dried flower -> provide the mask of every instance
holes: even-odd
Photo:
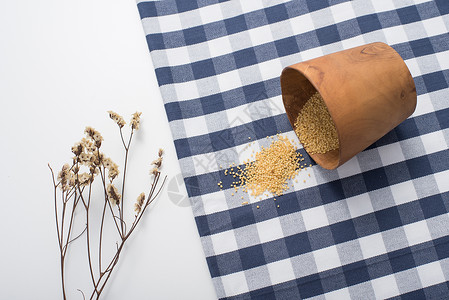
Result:
[[[155,166],[149,173],[155,176],[156,176],[160,173],[159,169],[161,168],[163,158],[162,156],[164,152],[162,148],[160,148],[158,152],[158,158],[151,163],[151,164]]]
[[[79,162],[83,165],[90,166],[94,158],[93,154],[89,153],[81,153],[78,158],[79,158]]]
[[[85,173],[81,173],[83,174],[78,175],[78,182],[80,186],[84,186],[89,184],[92,180],[93,182],[93,176],[91,174]]]
[[[121,196],[118,191],[116,187],[112,184],[108,184],[107,189],[107,193],[109,200],[114,207],[114,205],[118,205],[120,204]]]
[[[154,165],[158,168],[160,168],[162,163],[162,157],[158,157],[157,159],[152,162],[152,165]]]
[[[67,178],[66,177],[70,169],[70,165],[66,163],[67,164],[64,164],[61,170],[58,175],[58,180],[62,182],[62,181]]]
[[[101,152],[97,152],[97,151],[92,154],[93,156],[92,162],[94,166],[100,166],[103,161],[104,161],[105,157],[103,153]]]
[[[100,133],[90,126],[85,128],[85,136],[71,147],[72,153],[72,163],[64,165],[55,178],[55,173],[49,164],[54,189],[62,188],[62,192],[55,191],[54,195],[57,232],[59,244],[61,273],[64,274],[66,255],[67,250],[72,241],[83,235],[84,231],[91,232],[95,229],[99,229],[100,246],[98,250],[99,255],[92,256],[90,238],[87,239],[87,257],[90,264],[97,257],[99,264],[91,264],[91,274],[111,274],[117,262],[126,241],[141,220],[145,210],[149,207],[152,201],[159,195],[164,184],[166,177],[160,182],[160,168],[162,164],[164,150],[160,148],[151,168],[154,175],[148,194],[142,193],[138,196],[134,204],[136,214],[131,227],[127,228],[125,221],[123,192],[125,187],[125,176],[128,160],[128,153],[134,130],[139,130],[141,113],[136,111],[132,116],[129,132],[129,143],[124,142],[122,129],[125,124],[124,118],[112,111],[108,111],[109,116],[120,127],[120,135],[125,152],[125,159],[123,172],[123,191],[114,186],[113,181],[119,174],[119,167],[113,160],[105,155],[100,149],[103,139]],[[109,224],[113,224],[112,228],[120,238],[112,248],[116,251],[115,255],[111,255],[110,261],[102,264],[104,250],[101,243],[103,232]],[[84,218],[89,218],[90,212],[102,208],[102,218],[96,222],[87,222],[84,229],[74,239],[74,223],[80,213],[84,213]],[[94,291],[90,294],[99,298],[106,283],[103,276],[93,276]],[[102,192],[92,187],[93,180],[101,173],[101,182],[95,182],[102,186]],[[97,200],[96,192],[101,192],[99,196],[103,198],[104,202],[97,205],[89,205],[93,199]],[[65,299],[65,285],[64,276],[61,275],[63,296]],[[107,172],[109,181],[105,178]],[[58,199],[63,202],[58,204]]]
[[[82,144],[82,143],[79,142],[77,143],[73,146],[72,147],[72,152],[77,156],[78,156],[83,152],[84,148]]]
[[[68,177],[69,177],[68,180],[68,186],[70,187],[74,187],[76,183],[76,176],[74,172],[69,172]]]
[[[93,128],[89,126],[85,128],[85,132],[89,138],[90,138],[95,142],[95,146],[99,149],[103,140],[103,138],[99,132]]]
[[[159,168],[154,167],[150,172],[150,174],[154,175],[155,176],[156,176],[161,172],[157,169]]]
[[[112,182],[115,178],[119,173],[119,168],[117,164],[111,159],[107,157],[103,159],[103,165],[108,171],[108,176]]]
[[[92,164],[89,169],[91,175],[94,176],[98,175],[99,174],[99,170],[96,166]]]
[[[95,151],[96,149],[95,144],[90,139],[82,138],[81,142],[80,142],[88,153],[91,153]]]
[[[115,165],[109,169],[108,170],[108,176],[111,181],[114,180],[119,173],[118,167],[119,166]]]
[[[133,130],[137,130],[139,129],[140,121],[140,117],[142,113],[140,112],[134,112],[136,113],[132,114],[132,118],[130,124],[130,125]]]
[[[142,192],[137,198],[135,205],[135,210],[137,214],[140,213],[141,210],[145,199],[145,193]]]
[[[125,119],[124,121],[123,117],[116,113],[112,111],[108,111],[109,115],[110,118],[115,121],[117,125],[121,128],[126,124]]]
[[[62,190],[65,190],[67,187],[67,183],[69,179],[69,174],[70,168],[69,164],[64,164],[61,170],[58,175],[58,181],[60,182],[61,186],[60,186]]]
[[[114,163],[109,157],[105,157],[107,158],[104,158],[103,162],[103,166],[107,169],[109,169]]]

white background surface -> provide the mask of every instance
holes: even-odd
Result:
[[[180,173],[169,128],[136,5],[133,0],[40,0],[0,1],[0,96],[2,108],[0,123],[2,160],[0,178],[2,193],[0,215],[2,238],[0,250],[0,299],[61,299],[59,259],[54,216],[51,178],[47,163],[58,169],[71,158],[70,147],[83,136],[84,127],[89,124],[103,133],[105,151],[122,166],[122,151],[116,126],[108,117],[106,110],[115,110],[128,120],[131,113],[142,110],[142,127],[135,137],[131,155],[128,191],[128,210],[131,210],[135,197],[149,186],[149,164],[155,157],[159,147],[166,149],[163,170],[169,181]],[[161,195],[146,215],[139,229],[130,240],[104,293],[103,299],[215,299],[215,294],[190,208],[176,205],[169,199],[166,185]],[[90,289],[85,252],[85,237],[73,243],[69,254],[66,277],[69,299],[83,299],[77,288],[89,293]],[[185,195],[185,189],[182,185],[180,192]]]

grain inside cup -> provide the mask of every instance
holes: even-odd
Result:
[[[323,154],[339,148],[339,141],[336,128],[331,116],[321,95],[317,91],[309,98],[299,112],[294,125],[294,129],[305,149],[310,154]]]

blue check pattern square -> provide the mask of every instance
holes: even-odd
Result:
[[[449,294],[449,84],[449,2],[445,0],[394,0],[390,1],[310,0],[225,1],[209,0],[176,0],[150,1],[138,0],[137,4],[167,114],[184,180],[214,286],[219,299],[446,299]],[[257,150],[270,144],[267,138],[280,132],[292,139],[297,139],[283,109],[279,77],[282,69],[289,65],[319,56],[376,41],[390,44],[404,59],[414,79],[418,96],[418,105],[413,115],[364,151],[336,170],[325,170],[315,164],[303,149],[299,149],[309,167],[300,173],[298,182],[290,182],[291,188],[275,201],[269,195],[258,201],[247,194],[237,193],[231,188],[232,178],[223,174],[225,170],[242,165],[250,157],[249,142]],[[216,184],[222,181],[223,190]]]

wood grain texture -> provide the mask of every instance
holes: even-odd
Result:
[[[286,67],[280,76],[283,101],[289,120],[293,128],[299,112],[306,101],[317,91],[322,95],[324,101],[335,124],[339,137],[340,149],[322,154],[312,154],[311,156],[318,164],[327,169],[335,169],[372,144],[399,124],[412,114],[416,106],[417,97],[414,81],[406,65],[398,53],[391,47],[383,43],[377,42],[327,55]]]

